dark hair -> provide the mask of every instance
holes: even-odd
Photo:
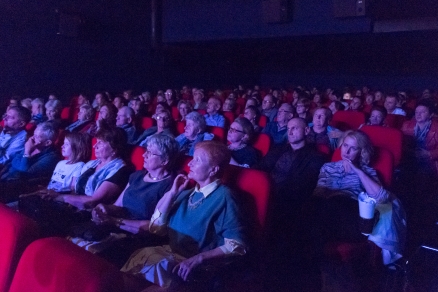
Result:
[[[122,156],[126,153],[125,149],[127,145],[127,135],[125,131],[123,129],[115,127],[102,127],[96,134],[96,138],[109,143],[111,148],[114,150],[117,156]]]
[[[345,106],[342,104],[343,103],[337,100],[335,100],[334,102],[333,100],[335,108],[340,111],[341,111],[345,110]]]
[[[110,103],[106,103],[102,105],[101,108],[105,106],[108,110],[108,117],[105,119],[108,125],[111,126],[115,126],[116,122],[116,118],[117,116],[118,110],[114,104]]]
[[[18,118],[26,124],[30,122],[31,118],[31,111],[28,109],[22,106],[18,105],[19,106],[12,106],[8,109],[11,110],[13,110],[17,112],[18,116]]]
[[[431,100],[427,99],[422,99],[422,100],[418,102],[415,108],[419,107],[417,106],[422,106],[426,107],[429,111],[429,114],[431,114],[435,113],[435,106],[433,102]]]
[[[383,118],[385,118],[387,116],[387,112],[386,108],[385,108],[382,106],[378,105],[374,105],[371,109],[370,114],[374,111],[378,111],[382,113],[383,114]]]
[[[70,143],[72,152],[72,156],[73,156],[70,162],[72,163],[76,163],[82,161],[84,162],[89,160],[91,156],[91,140],[89,135],[85,133],[75,132],[67,132],[64,139],[68,139]]]
[[[310,107],[311,101],[307,98],[303,97],[305,98],[302,98],[298,99],[297,104],[300,102],[303,104],[306,109],[309,109]]]

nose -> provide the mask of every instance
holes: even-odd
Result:
[[[191,167],[193,159],[189,161],[188,166]]]

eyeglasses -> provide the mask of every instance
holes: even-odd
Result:
[[[229,128],[228,132],[233,133],[233,132],[237,132],[245,134],[245,132],[240,130],[234,129],[236,128],[229,127]]]
[[[168,121],[170,119],[168,117],[156,116],[155,118],[158,122],[158,120],[162,120],[164,122]]]
[[[272,101],[267,100],[263,100],[263,103],[272,103]]]
[[[157,156],[162,156],[160,154],[156,154],[151,152],[152,151],[146,150],[145,153],[147,156],[152,156],[150,155]]]

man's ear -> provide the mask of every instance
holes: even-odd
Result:
[[[132,117],[128,117],[128,124],[131,124],[133,121]]]
[[[218,173],[219,169],[220,169],[219,166],[214,166],[210,172],[209,176],[211,177],[214,176]]]
[[[20,128],[24,128],[25,127],[27,123],[24,121],[20,121]]]
[[[44,142],[44,146],[48,147],[49,146],[53,144],[53,141],[49,140],[47,140]]]
[[[310,131],[310,127],[306,126],[305,128],[305,132],[304,132],[306,136],[308,135]]]

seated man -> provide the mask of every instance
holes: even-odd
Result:
[[[313,116],[313,122],[311,125],[309,133],[306,138],[306,139],[309,144],[324,145],[329,148],[332,153],[337,146],[338,138],[340,138],[343,133],[335,128],[328,125],[332,117],[330,109],[324,107],[316,109]]]
[[[287,125],[289,120],[293,118],[293,107],[287,103],[283,103],[280,107],[278,111],[277,117],[277,121],[269,122],[263,130],[262,133],[268,134],[272,139],[274,144],[281,144],[287,140]]]
[[[35,130],[34,135],[28,139],[24,146],[24,150],[19,154],[15,155],[9,167],[3,169],[1,173],[0,184],[2,190],[5,190],[0,197],[0,201],[7,202],[17,199],[15,195],[29,191],[26,187],[26,181],[33,180],[37,183],[31,184],[36,186],[40,183],[47,184],[56,165],[62,159],[54,146],[57,136],[57,131],[52,123],[45,122],[38,125]],[[43,182],[44,178],[48,180]]]
[[[215,97],[211,97],[208,101],[206,109],[207,113],[207,114],[204,115],[206,123],[209,126],[225,127],[225,117],[219,114],[219,110],[221,109],[221,102],[219,98]]]
[[[116,121],[116,126],[123,129],[126,132],[128,140],[128,144],[133,145],[134,145],[137,139],[138,139],[139,133],[136,128],[134,123],[134,119],[135,113],[133,109],[127,106],[123,106],[123,107],[119,109],[117,114]]]
[[[4,128],[0,135],[0,169],[10,162],[15,155],[23,151],[27,133],[26,134],[25,128],[26,124],[30,121],[31,117],[31,112],[27,109],[21,106],[10,106],[4,118]]]
[[[350,111],[354,111],[358,112],[362,110],[362,108],[363,102],[361,97],[357,96],[354,96],[349,106],[348,110]]]
[[[262,106],[261,114],[266,116],[267,117],[269,122],[273,122],[277,116],[278,110],[276,107],[276,99],[271,94],[267,94],[263,99]]]
[[[385,99],[384,106],[386,109],[388,114],[392,114],[406,116],[406,112],[401,108],[397,107],[397,105],[399,102],[399,98],[397,94],[388,94]]]
[[[36,98],[32,100],[31,104],[32,114],[31,123],[38,124],[44,121],[45,120],[44,111],[44,102],[43,100],[39,98]]]

